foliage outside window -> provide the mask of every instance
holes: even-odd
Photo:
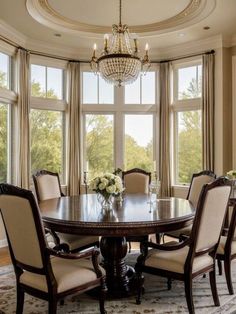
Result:
[[[50,171],[55,172],[62,173],[62,169],[63,135],[63,113],[55,111],[43,110],[38,110],[32,109],[30,114],[31,130],[31,170],[33,173],[41,169],[46,169]]]
[[[131,169],[137,167],[147,171],[153,171],[153,115],[133,115],[125,115],[125,157],[124,159],[125,169]],[[142,125],[142,128],[139,126]]]
[[[9,139],[8,132],[8,105],[0,103],[0,183],[3,182],[7,182],[8,172],[7,174],[8,166],[8,137]]]
[[[86,156],[87,161],[86,165],[90,180],[91,179],[100,175],[105,172],[113,172],[114,166],[114,138],[113,117],[112,115],[90,114],[86,114]]]
[[[201,103],[202,68],[201,64],[192,64],[194,65],[174,69],[176,75],[174,75],[174,89],[176,93],[174,96],[175,101],[173,107],[175,119],[175,133],[174,137],[175,141],[175,161],[174,165],[175,171],[175,184],[186,184],[190,183],[193,173],[196,173],[202,170],[202,146]]]
[[[31,65],[31,95],[40,98],[51,98],[50,103],[45,103],[46,99],[42,101],[43,106],[39,100],[34,105],[34,98],[31,98],[31,104],[32,108],[30,114],[31,140],[31,172],[33,173],[41,169],[45,169],[53,172],[57,172],[60,174],[62,183],[64,178],[63,174],[65,169],[63,168],[64,162],[64,111],[56,107],[58,103],[63,97],[63,69],[36,65]]]
[[[10,85],[10,58],[9,56],[5,54],[0,52],[0,86],[1,88],[5,88],[9,89]]]

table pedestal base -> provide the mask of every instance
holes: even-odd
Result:
[[[135,278],[135,273],[133,268],[126,265],[124,259],[127,253],[127,243],[125,237],[102,237],[100,243],[100,247],[101,253],[104,259],[103,267],[106,269],[108,293],[111,296],[117,297],[128,296],[131,292],[132,288],[132,284]]]

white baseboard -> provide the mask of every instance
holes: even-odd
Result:
[[[7,239],[2,239],[4,240],[0,240],[0,248],[2,248],[8,246]]]

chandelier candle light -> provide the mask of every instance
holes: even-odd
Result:
[[[104,48],[101,56],[97,58],[96,55],[97,46],[98,45],[94,44],[94,49],[92,57],[90,64],[92,69],[95,74],[100,74],[103,79],[109,83],[120,86],[134,82],[138,77],[141,72],[145,73],[150,66],[149,55],[148,57],[149,46],[150,45],[146,44],[145,49],[145,56],[141,59],[138,55],[138,45],[136,37],[133,39],[134,43],[134,48],[131,47],[129,30],[126,24],[122,25],[121,19],[122,1],[123,0],[119,0],[119,25],[114,24],[112,27],[112,35],[111,44],[109,48],[109,35],[107,34],[104,35]]]

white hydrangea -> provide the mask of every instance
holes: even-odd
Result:
[[[90,181],[89,186],[90,189],[98,193],[103,194],[111,194],[116,195],[124,191],[124,190],[121,178],[118,176],[111,173],[107,173],[102,176],[98,177],[97,177]]]

